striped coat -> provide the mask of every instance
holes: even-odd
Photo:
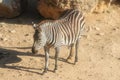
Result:
[[[56,52],[55,59],[55,71],[57,68],[57,60],[59,51],[59,47],[63,45],[71,46],[71,52],[73,47],[75,44],[76,48],[76,51],[75,62],[77,62],[78,45],[80,43],[78,43],[81,36],[81,32],[83,31],[85,23],[84,18],[81,12],[75,9],[72,9],[65,11],[63,15],[57,20],[48,20],[42,21],[42,22],[38,24],[34,24],[33,26],[35,30],[34,39],[34,43],[32,48],[32,52],[35,53],[37,53],[39,48],[44,47],[45,51],[46,58],[45,59],[46,61],[45,66],[45,70],[44,70],[46,73],[48,65],[49,49],[51,47],[55,47]],[[70,53],[69,59],[72,54],[73,53]]]

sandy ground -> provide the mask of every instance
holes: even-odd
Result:
[[[68,50],[66,47],[62,47],[60,52],[58,66],[58,70],[55,74],[53,71],[54,67],[54,51],[55,50],[51,49],[49,62],[50,60],[49,70],[47,74],[42,75],[42,73],[44,66],[44,53],[42,49],[41,49],[39,54],[35,55],[31,54],[31,47],[33,43],[33,36],[34,30],[31,25],[31,21],[35,20],[35,17],[25,16],[27,17],[19,17],[16,19],[0,19],[0,80],[120,80],[120,8],[113,6],[112,6],[108,12],[101,14],[90,14],[86,15],[86,25],[87,23],[86,31],[84,35],[81,40],[79,50],[79,62],[75,65],[68,63],[65,61],[68,55]],[[73,63],[73,61],[70,62]]]

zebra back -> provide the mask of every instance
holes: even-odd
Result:
[[[52,38],[54,39],[49,41],[52,41],[50,42],[51,44],[53,43],[56,44],[54,43],[59,42],[57,40],[59,39],[60,35],[63,35],[62,39],[63,37],[64,39],[62,40],[64,40],[63,44],[69,44],[74,43],[77,39],[81,37],[81,33],[83,32],[84,26],[85,23],[83,14],[78,10],[74,9],[70,9],[66,11],[65,12],[59,19],[52,22],[52,24],[50,21],[49,25],[52,27],[49,27],[49,31],[50,29],[52,34],[53,34]]]
[[[61,44],[65,45],[69,45],[75,42],[76,42],[77,39],[80,38],[81,34],[82,30],[83,32],[84,25],[85,23],[84,18],[81,12],[75,9],[69,9],[71,10],[67,10],[64,14],[64,15],[59,18],[61,19],[55,20],[46,20],[42,22],[39,24],[42,29],[43,29],[46,36],[48,45],[50,45],[50,46],[55,44],[56,45],[63,45]]]
[[[82,21],[79,23],[83,24],[81,26],[81,30],[85,29],[84,28],[85,23],[83,13],[81,12],[77,9],[69,9],[65,11],[64,11],[62,15],[61,15],[59,19],[62,20],[62,19],[72,22],[72,23],[78,20],[78,21]],[[78,18],[79,19],[74,19],[74,18]]]

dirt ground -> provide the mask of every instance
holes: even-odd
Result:
[[[87,14],[86,17],[86,25],[87,23],[86,31],[83,36],[80,43],[79,52],[79,60],[77,64],[75,65],[68,63],[65,61],[68,55],[68,50],[66,47],[62,47],[60,52],[58,64],[58,70],[55,74],[53,71],[54,67],[54,51],[52,48],[50,54],[50,59],[49,70],[47,74],[42,75],[42,73],[44,66],[44,53],[42,49],[41,49],[39,54],[35,55],[34,56],[31,52],[31,47],[33,43],[33,36],[34,30],[31,25],[32,20],[33,21],[37,22],[40,18],[35,15],[29,15],[25,16],[23,15],[14,19],[0,19],[0,80],[120,80],[120,7],[114,6],[110,7],[110,10],[105,13],[99,14]],[[73,63],[73,61],[70,62]]]

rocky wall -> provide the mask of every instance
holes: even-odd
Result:
[[[11,18],[15,17],[21,14],[21,12],[23,12],[27,5],[27,1],[25,0],[0,0],[0,17]]]

